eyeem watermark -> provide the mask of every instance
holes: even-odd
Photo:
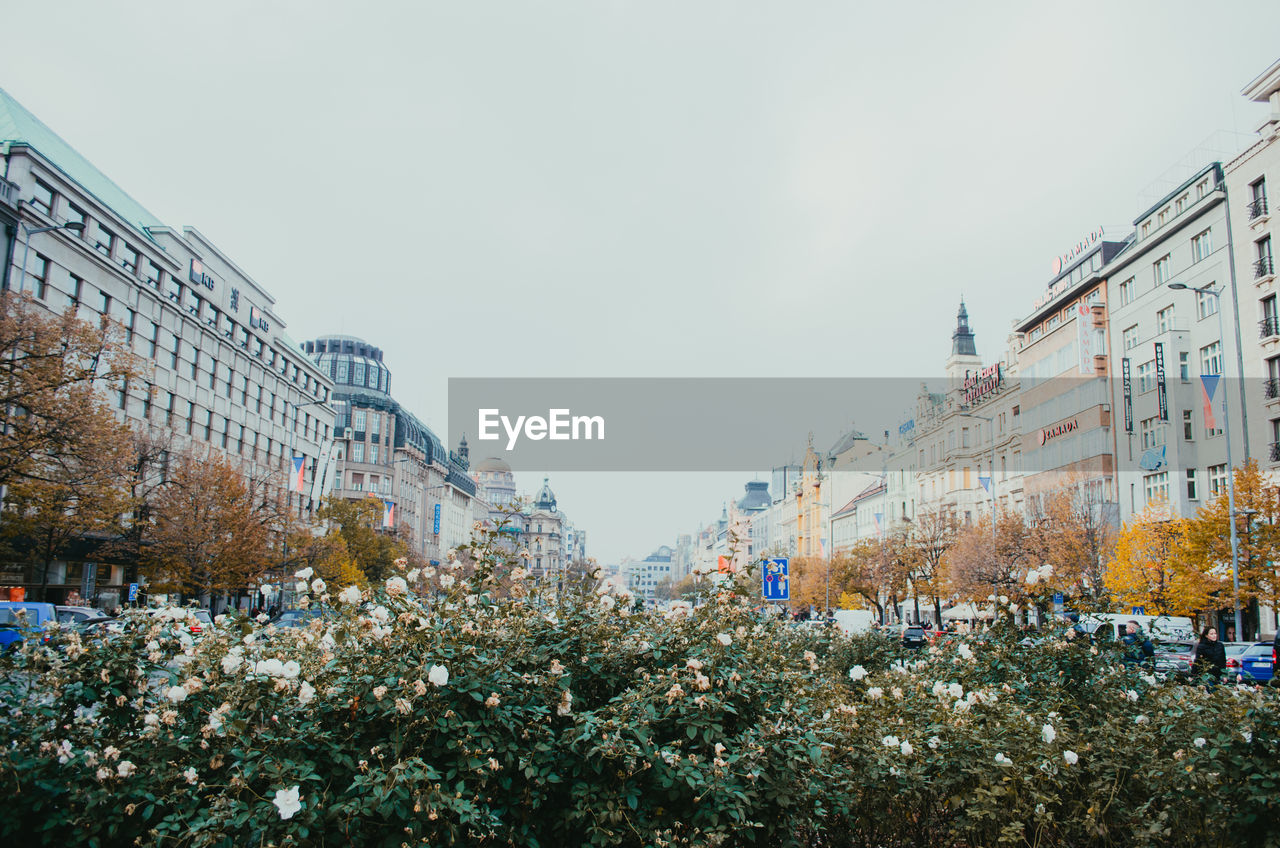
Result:
[[[570,409],[549,409],[548,417],[536,416],[517,416],[514,421],[495,408],[483,408],[478,410],[479,440],[499,440],[503,437],[498,428],[505,432],[507,438],[506,451],[514,449],[521,436],[534,441],[545,439],[556,440],[605,440],[605,421],[603,416],[583,416],[571,415]]]

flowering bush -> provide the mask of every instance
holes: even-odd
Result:
[[[1278,705],[1274,694],[1221,686],[1213,691],[1166,682],[1076,644],[1022,645],[1011,629],[908,653],[886,638],[796,634],[728,595],[677,614],[635,613],[629,601],[603,605],[594,593],[554,601],[520,589],[521,577],[495,547],[474,550],[476,569],[428,599],[389,581],[374,594],[348,590],[314,599],[337,610],[306,628],[281,630],[229,616],[197,642],[184,633],[180,617],[129,615],[123,633],[92,641],[64,629],[10,657],[0,689],[5,745],[0,760],[5,808],[0,834],[46,844],[233,846],[301,844],[660,845],[1176,845],[1275,842]]]

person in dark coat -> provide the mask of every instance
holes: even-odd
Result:
[[[1130,620],[1126,626],[1126,632],[1122,639],[1122,644],[1125,650],[1123,660],[1127,664],[1149,664],[1154,656],[1154,647],[1150,639],[1141,633],[1139,623],[1135,620]]]
[[[1218,639],[1218,630],[1214,627],[1210,626],[1203,631],[1200,639],[1193,652],[1192,661],[1192,672],[1194,677],[1199,678],[1207,675],[1212,682],[1218,682],[1226,666],[1225,649],[1222,642]]]

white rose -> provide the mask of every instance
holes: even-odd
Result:
[[[320,578],[316,578],[311,584],[311,591],[317,595],[322,594],[326,591],[327,586],[324,580]]]
[[[448,683],[449,677],[449,673],[446,667],[441,665],[432,665],[427,675],[427,680],[434,685],[438,687],[444,686]]]
[[[887,748],[891,748],[898,747],[900,744],[898,737],[891,735],[885,735],[882,740],[882,745]]]
[[[726,633],[721,633],[716,636],[716,640],[723,646],[729,646],[732,642],[732,638]]]
[[[307,567],[293,573],[295,577],[301,580],[306,580],[310,579],[314,572],[312,567]]]
[[[174,703],[178,703],[184,700],[187,696],[187,691],[184,687],[178,686],[174,686],[167,689],[165,694],[167,699]]]
[[[1079,758],[1076,753],[1070,750],[1065,750],[1063,753],[1064,761],[1069,765],[1073,765],[1077,763]]]
[[[315,689],[309,682],[303,681],[299,689],[298,698],[300,704],[305,705],[309,704],[314,699],[315,693]]]
[[[868,675],[864,667],[860,665],[856,665],[850,670],[849,675],[850,679],[856,682],[863,679]]]
[[[1042,727],[1042,731],[1041,733],[1043,741],[1047,744],[1052,744],[1056,737],[1056,729],[1051,725],[1046,723]]]
[[[397,576],[393,576],[386,579],[385,584],[385,589],[389,595],[401,595],[406,593],[408,588],[406,581],[403,577]]]
[[[360,589],[355,586],[348,586],[339,593],[338,599],[340,603],[350,605],[356,605],[360,603],[362,596]]]
[[[903,756],[911,756],[914,750],[909,741],[905,740],[901,742],[900,751]]]
[[[1193,741],[1194,745],[1199,748],[1206,746],[1206,741],[1204,737],[1196,737]]]
[[[301,809],[299,794],[300,786],[296,785],[291,788],[278,790],[272,803],[277,807],[281,818],[285,820],[289,819]]]

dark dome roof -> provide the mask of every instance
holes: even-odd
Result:
[[[488,457],[481,460],[475,465],[474,470],[477,473],[488,472],[511,473],[512,470],[508,463],[496,457]]]
[[[541,488],[535,497],[534,506],[537,509],[555,511],[556,507],[556,498],[549,486],[549,478],[544,478],[544,482]]]

